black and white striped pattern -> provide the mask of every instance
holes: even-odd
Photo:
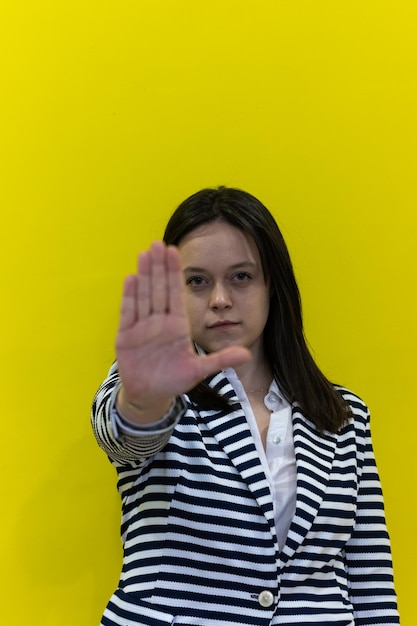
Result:
[[[323,626],[329,624],[340,626],[385,626],[399,623],[393,584],[389,542],[384,518],[383,501],[370,438],[368,413],[365,405],[347,390],[342,390],[354,413],[354,418],[337,434],[320,435],[294,406],[293,411],[294,442],[297,465],[297,507],[285,545],[280,552],[275,533],[272,498],[246,419],[239,404],[228,414],[217,411],[199,411],[189,401],[187,411],[168,439],[125,436],[118,442],[112,432],[109,410],[112,391],[119,380],[115,365],[97,394],[93,409],[93,427],[99,443],[109,456],[118,471],[118,487],[123,501],[122,530],[124,561],[119,587],[110,600],[101,622],[102,626],[272,626]],[[233,397],[233,389],[221,373],[209,382],[222,393]],[[273,604],[265,607],[258,601],[261,591],[270,591]]]

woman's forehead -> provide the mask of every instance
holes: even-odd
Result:
[[[215,221],[200,226],[187,234],[180,242],[178,247],[184,266],[193,265],[193,266],[226,264],[227,266],[246,264],[256,265],[260,263],[259,253],[252,237],[238,228],[224,221]]]

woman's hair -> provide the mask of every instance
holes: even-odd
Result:
[[[204,189],[194,194],[182,202],[172,215],[165,230],[164,238],[165,244],[178,245],[185,236],[200,225],[222,219],[253,238],[259,252],[265,279],[269,284],[271,292],[269,314],[264,332],[264,346],[265,354],[280,389],[290,403],[297,402],[305,416],[313,422],[319,431],[336,432],[348,418],[349,410],[341,395],[315,364],[306,344],[303,328],[301,300],[291,261],[286,244],[275,220],[267,208],[251,194],[235,188],[220,187],[216,189]],[[190,392],[190,399],[211,401],[213,408],[221,407],[223,401],[215,398],[206,383],[201,383]]]

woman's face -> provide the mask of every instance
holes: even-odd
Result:
[[[207,352],[213,352],[229,346],[243,346],[250,350],[256,362],[260,362],[263,357],[263,344],[262,337],[269,311],[269,288],[265,281],[259,253],[252,238],[239,229],[224,221],[219,220],[200,226],[186,235],[180,242],[179,249],[186,286],[186,305],[191,327],[192,339]]]

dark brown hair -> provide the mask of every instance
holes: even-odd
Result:
[[[349,414],[347,405],[335,387],[324,375],[315,362],[306,344],[303,327],[301,300],[290,257],[284,239],[272,214],[257,198],[246,192],[235,188],[220,187],[216,189],[204,189],[194,194],[182,202],[170,218],[165,231],[164,240],[167,244],[178,245],[184,236],[202,224],[218,220],[223,220],[242,230],[254,240],[260,254],[265,280],[269,282],[271,290],[270,310],[263,337],[265,353],[280,389],[289,401],[298,403],[304,415],[321,431],[336,432],[346,420]],[[190,394],[191,399],[210,401],[213,408],[221,407],[222,401],[215,401],[208,385],[202,382]]]

